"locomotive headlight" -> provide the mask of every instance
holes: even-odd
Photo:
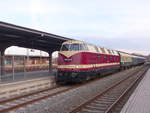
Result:
[[[75,68],[79,68],[79,66],[75,66]]]

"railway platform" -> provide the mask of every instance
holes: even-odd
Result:
[[[138,86],[130,97],[126,104],[124,106],[120,113],[150,113],[150,100],[149,102],[150,96],[150,69],[149,69],[146,74],[142,80],[139,84]]]
[[[25,72],[19,72],[14,74],[14,76],[11,74],[7,74],[3,76],[1,76],[0,83],[1,84],[3,84],[15,82],[28,80],[33,79],[44,77],[52,76],[56,73],[52,70],[50,73],[48,70],[38,70],[40,71],[35,71],[27,72],[23,73]]]
[[[10,75],[6,75],[6,77],[1,79],[0,86],[0,99],[7,97],[18,95],[25,93],[27,93],[31,91],[39,90],[43,88],[47,88],[52,87],[55,85],[54,78],[54,73],[53,71],[49,72],[48,70],[42,70],[44,71],[39,71],[27,72],[24,76],[24,73],[19,73],[15,74],[14,78],[12,81],[12,76]]]

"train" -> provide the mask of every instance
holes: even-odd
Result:
[[[132,67],[141,65],[145,63],[145,57],[138,56],[127,53],[120,51],[108,49],[103,47],[99,47],[91,44],[86,43],[82,41],[72,40],[70,40],[63,43],[61,48],[59,52],[58,53],[58,63],[57,70],[58,70],[57,74],[55,78],[57,83],[64,83],[73,82],[80,83],[94,78],[98,76],[98,77],[117,71],[124,69],[127,69]]]

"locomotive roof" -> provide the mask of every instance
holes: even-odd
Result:
[[[145,59],[145,57],[134,55],[131,56],[135,58]]]
[[[100,52],[104,54],[118,55],[118,52],[114,50],[109,49],[102,47],[96,46],[82,41],[74,40],[70,40],[63,43],[64,44],[75,44],[73,43],[80,44],[87,44],[87,45],[89,48],[90,49],[92,50],[90,51],[97,52],[95,48],[93,47],[97,47],[97,48],[99,51]]]
[[[74,40],[70,40],[63,43],[64,44],[70,44],[74,43],[83,44],[85,42],[82,41]]]
[[[122,51],[113,50],[102,47],[96,46],[92,44],[87,43],[82,41],[74,40],[69,40],[63,43],[64,44],[74,44],[72,43],[77,44],[86,44],[90,47],[88,48],[91,48],[91,51],[95,51],[96,53],[96,49],[93,47],[97,47],[97,48],[100,53],[107,54],[117,55],[121,54],[123,56],[132,57],[144,59],[146,58],[140,56],[129,54],[131,53],[127,53]]]

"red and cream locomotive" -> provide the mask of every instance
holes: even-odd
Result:
[[[58,55],[58,72],[56,77],[56,81],[59,82],[80,82],[85,81],[89,79],[93,78],[98,75],[102,75],[104,73],[111,72],[119,69],[120,67],[120,57],[118,52],[113,50],[111,50],[104,48],[99,47],[80,41],[71,40],[63,43]]]

